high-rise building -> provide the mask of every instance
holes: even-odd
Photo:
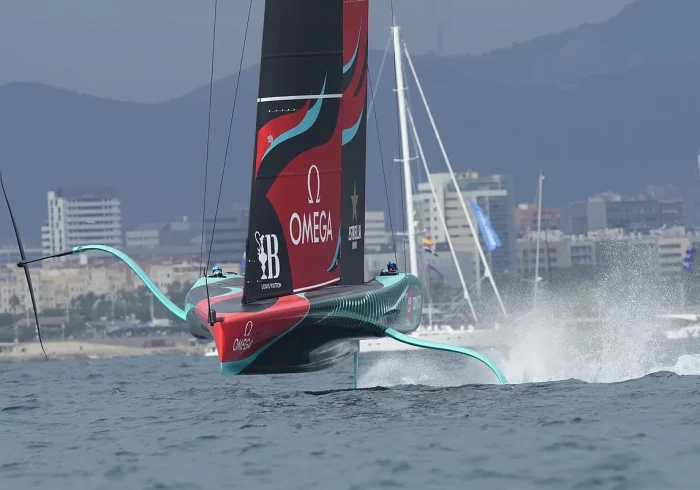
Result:
[[[212,233],[214,222],[213,218],[207,218],[205,221],[204,234],[204,258],[206,262],[208,256],[210,243],[211,243],[211,256],[210,267],[219,263],[240,263],[245,252],[248,224],[248,210],[241,205],[235,204],[229,213],[217,216],[216,225],[212,242]]]
[[[364,244],[366,252],[378,252],[387,246],[390,242],[390,234],[386,231],[385,214],[383,211],[365,211],[365,229]]]
[[[43,253],[47,255],[63,252],[79,245],[92,244],[96,243],[120,248],[122,244],[121,209],[120,201],[112,190],[106,189],[90,191],[78,191],[61,189],[47,193],[48,213],[48,218],[41,230]]]
[[[629,233],[645,233],[658,228],[682,225],[686,224],[685,211],[685,203],[682,199],[674,200],[659,200],[651,198],[648,194],[639,195],[632,199],[624,199],[610,192],[591,197],[586,201],[572,202],[569,207],[570,226],[566,229],[574,234],[584,234],[607,228],[614,229],[622,229]],[[666,197],[673,197],[673,193],[667,193]],[[661,195],[659,190],[656,194]]]
[[[516,274],[514,207],[510,180],[504,175],[495,175],[481,176],[474,171],[455,174],[456,179],[470,215],[476,233],[494,274]],[[454,185],[449,173],[436,173],[429,176],[434,187],[438,203],[434,199],[428,183],[418,184],[418,191],[414,196],[416,215],[419,230],[436,243],[446,243],[446,234],[438,215],[438,207],[441,209],[451,238],[457,252],[470,252],[472,257],[478,257],[474,240]],[[469,199],[473,199],[485,212],[500,240],[502,245],[491,252],[487,250],[479,231],[473,211],[469,205]]]
[[[538,215],[540,219],[540,229],[547,230],[559,229],[560,213],[558,209],[548,208],[542,207],[541,213],[538,213],[538,208],[537,204],[519,204],[515,211],[515,221],[517,231],[524,235],[537,230]]]
[[[125,238],[127,253],[139,255],[147,250],[151,252],[153,256],[157,255],[164,256],[175,256],[195,254],[199,254],[201,247],[201,222],[198,227],[197,224],[192,222],[186,216],[179,220],[167,222],[141,224],[134,229],[125,233]]]

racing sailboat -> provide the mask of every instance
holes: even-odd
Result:
[[[468,349],[421,341],[408,335],[419,327],[422,308],[422,285],[416,276],[406,272],[384,271],[368,282],[364,282],[364,240],[369,8],[366,0],[267,0],[265,7],[247,245],[244,274],[229,274],[200,278],[190,290],[183,310],[167,298],[132,259],[119,250],[101,245],[79,246],[58,256],[97,250],[109,253],[125,262],[169,311],[189,324],[193,337],[214,340],[224,375],[309,372],[324,369],[354,354],[356,379],[360,338],[389,337],[415,346],[464,353],[487,364],[503,384],[507,380],[490,360]],[[45,258],[26,261],[16,225],[13,220],[26,274],[30,285],[28,264]]]

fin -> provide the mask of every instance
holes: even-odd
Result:
[[[354,387],[356,390],[358,385],[359,365],[359,351],[354,352]]]

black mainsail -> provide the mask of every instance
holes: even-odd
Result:
[[[267,0],[265,8],[256,131],[255,160],[253,170],[243,303],[307,291],[340,283],[341,166],[342,131],[341,118],[341,97],[343,81],[343,0],[307,0],[303,2],[284,0]]]

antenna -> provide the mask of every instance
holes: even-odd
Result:
[[[544,176],[542,174],[542,170],[541,167],[538,180],[538,192],[537,215],[536,256],[534,285],[533,288],[534,292],[533,309],[537,309],[538,290],[539,272],[540,243],[541,225],[542,201],[542,192]]]

